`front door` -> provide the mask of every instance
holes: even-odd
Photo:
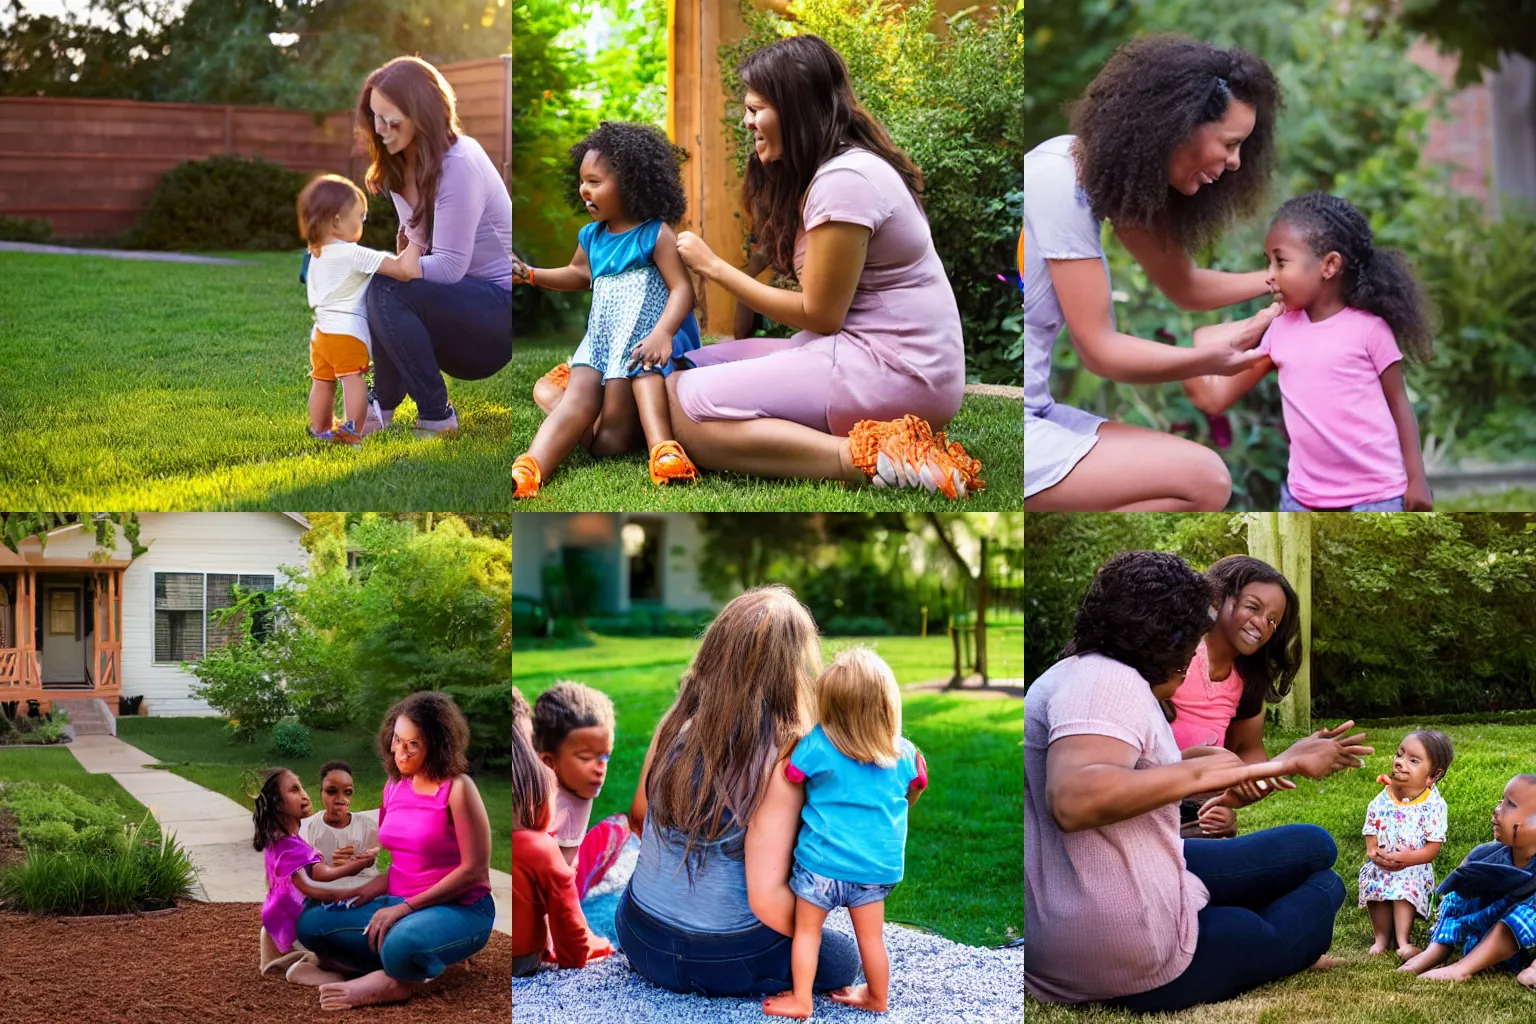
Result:
[[[43,684],[75,683],[86,683],[86,641],[84,635],[84,588],[78,584],[44,584],[41,588],[42,607],[41,680]]]

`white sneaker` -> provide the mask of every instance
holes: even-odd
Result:
[[[413,428],[413,432],[416,437],[424,439],[436,437],[444,437],[456,435],[459,429],[456,411],[450,406],[449,416],[445,419],[439,420],[426,420],[419,418]]]

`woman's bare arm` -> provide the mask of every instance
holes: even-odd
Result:
[[[819,334],[834,334],[841,330],[865,264],[870,230],[860,225],[834,221],[822,224],[806,233],[806,254],[800,278],[802,291],[796,292],[762,283],[719,258],[692,231],[679,234],[678,249],[685,263],[708,279],[716,281],[741,302],[774,321]]]
[[[747,827],[745,843],[745,868],[748,899],[751,910],[762,923],[785,936],[793,936],[795,898],[788,885],[804,796],[803,786],[792,783],[785,777],[784,771],[788,758],[774,762],[764,796]]]
[[[1175,245],[1162,240],[1140,228],[1117,228],[1115,234],[1157,287],[1183,311],[1207,311],[1247,301],[1268,293],[1267,271],[1236,273],[1197,268],[1189,256]]]
[[[646,792],[647,779],[653,760],[660,728],[659,722],[657,730],[653,735],[645,755],[633,799],[628,814],[629,829],[638,837],[643,833],[643,825],[648,808]]]

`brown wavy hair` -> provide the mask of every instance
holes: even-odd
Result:
[[[552,815],[551,801],[554,783],[553,773],[542,763],[529,738],[531,711],[527,701],[517,688],[512,688],[512,736],[510,772],[511,784],[512,830],[547,831]]]
[[[444,693],[435,691],[418,691],[399,702],[387,713],[377,737],[378,750],[385,770],[390,780],[401,778],[391,747],[396,719],[404,716],[419,729],[425,752],[422,774],[431,780],[446,781],[467,773],[470,730],[466,718],[451,697]]]
[[[360,188],[349,179],[333,174],[323,174],[310,181],[298,195],[297,210],[300,237],[305,241],[312,256],[319,257],[321,248],[319,241],[325,234],[327,222],[349,210],[354,203],[361,202],[366,206],[366,197]]]
[[[860,105],[853,91],[845,61],[834,48],[816,35],[799,35],[780,40],[751,53],[736,70],[744,85],[764,98],[779,115],[783,151],[779,160],[764,164],[754,152],[748,160],[744,183],[744,205],[752,220],[752,231],[771,266],[782,274],[792,275],[795,240],[802,225],[802,204],[816,171],[830,158],[854,146],[882,157],[898,172],[921,209],[922,173],[894,142],[886,129]]]
[[[371,97],[375,88],[385,93],[415,125],[415,137],[418,201],[408,225],[419,230],[429,247],[434,224],[433,212],[446,151],[464,133],[457,114],[455,92],[433,65],[419,58],[403,56],[393,59],[371,73],[365,81],[356,109],[356,132],[369,148],[370,164],[365,179],[369,192],[377,195],[385,189],[396,194],[404,189],[405,155],[389,153],[383,146],[374,126]]]
[[[650,816],[658,830],[673,829],[685,836],[684,858],[690,878],[703,863],[703,851],[695,851],[695,845],[714,843],[748,824],[758,807],[775,760],[811,728],[816,702],[814,685],[821,668],[819,634],[808,609],[784,586],[772,585],[751,589],[726,605],[707,628],[690,666],[683,675],[677,699],[658,725],[651,771],[645,782]]]

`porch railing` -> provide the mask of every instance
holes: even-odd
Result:
[[[0,688],[9,686],[22,687],[34,687],[40,685],[41,674],[39,654],[34,650],[13,648],[0,650]]]

